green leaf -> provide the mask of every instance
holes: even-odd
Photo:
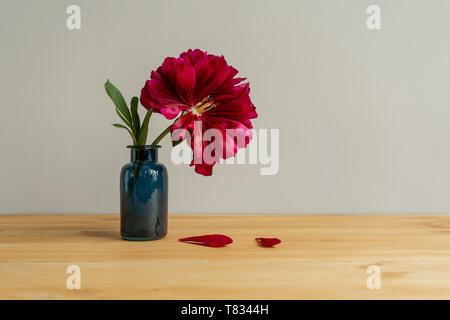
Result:
[[[129,128],[121,124],[115,123],[111,124],[115,127],[120,128],[122,128],[128,131],[133,141],[133,144],[136,145],[137,143],[136,144],[136,139],[135,137]]]
[[[132,128],[132,120],[130,112],[126,103],[122,95],[118,89],[108,80],[105,84],[105,89],[108,95],[116,106],[116,110],[119,116],[129,128]]]
[[[139,137],[140,129],[140,120],[138,112],[137,113],[138,103],[139,101],[137,97],[134,97],[131,99],[130,106],[132,121],[132,127],[135,137]]]
[[[119,111],[117,107],[115,109],[118,115],[123,122],[130,128],[131,128],[131,126],[128,122],[128,120],[124,118],[124,117]]]
[[[153,108],[150,108],[146,114],[146,115],[142,123],[142,124],[139,137],[138,140],[138,145],[145,145],[146,143],[147,138],[149,121],[153,111]]]

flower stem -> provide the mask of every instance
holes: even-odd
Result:
[[[143,165],[143,161],[139,161],[137,167],[133,167],[132,175],[129,186],[128,191],[125,196],[126,199],[130,199],[135,187],[136,182],[140,174],[141,169]]]
[[[167,127],[164,131],[160,133],[158,137],[152,142],[152,145],[157,145],[170,131],[171,125]]]

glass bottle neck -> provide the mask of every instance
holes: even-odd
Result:
[[[148,161],[157,162],[158,160],[158,149],[154,148],[149,149],[147,148],[131,148],[130,157],[131,162],[138,161]]]

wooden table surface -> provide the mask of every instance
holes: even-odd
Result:
[[[122,241],[119,235],[119,215],[0,215],[0,299],[385,299],[450,298],[450,216],[446,215],[169,215],[169,235],[162,240],[147,242]],[[178,238],[213,233],[227,234],[234,239],[234,243],[224,248],[212,248],[178,242]],[[81,290],[69,290],[66,286],[68,265],[79,265],[81,272]],[[375,265],[381,268],[381,289],[367,289],[367,267]],[[283,242],[279,246],[271,248],[260,248],[254,240],[257,236],[281,238]]]

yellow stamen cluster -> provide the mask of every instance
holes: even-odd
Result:
[[[209,94],[208,96],[204,98],[193,106],[191,109],[191,110],[195,115],[200,116],[201,114],[206,112],[217,106],[218,104],[213,102],[215,101],[213,99]]]

